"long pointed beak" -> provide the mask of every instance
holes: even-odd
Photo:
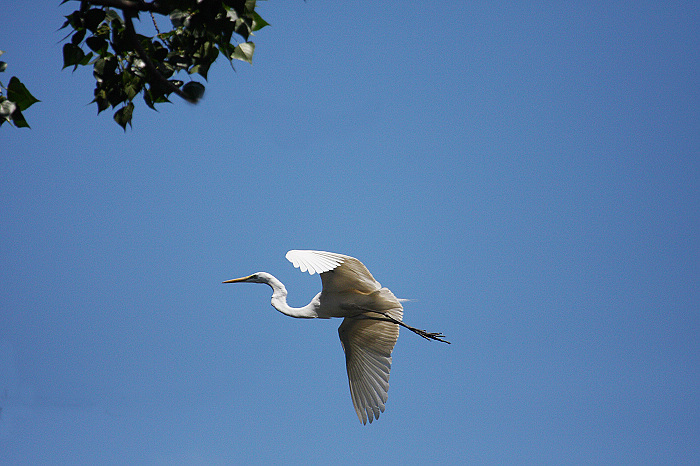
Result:
[[[251,275],[249,276],[224,281],[221,283],[233,283],[244,282],[251,278],[253,276]]]

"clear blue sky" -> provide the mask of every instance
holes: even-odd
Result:
[[[700,463],[700,9],[697,2],[438,2],[374,2],[361,8],[315,0],[262,2],[257,11],[272,25],[257,33],[254,65],[218,63],[211,69],[205,100],[195,107],[178,100],[155,113],[140,104],[125,135],[106,112],[96,118],[90,70],[62,71],[60,23],[75,6],[6,4],[0,44],[9,67],[0,80],[17,74],[41,102],[25,113],[33,129],[0,128],[0,464],[211,464],[252,463],[527,464]],[[403,330],[394,351],[387,411],[373,425],[361,426],[351,405],[337,321],[294,320],[269,306],[269,289],[259,285],[222,285],[220,281],[264,270],[286,282],[292,305],[304,305],[320,288],[320,281],[293,268],[283,256],[293,248],[327,250],[359,257],[381,283],[406,299],[405,320],[413,326],[446,333],[453,345],[429,342]]]

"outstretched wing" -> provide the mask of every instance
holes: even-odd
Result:
[[[321,251],[301,250],[289,250],[285,256],[294,266],[304,272],[308,272],[312,275],[316,273],[320,274],[334,269],[343,263],[349,256],[333,253]]]
[[[362,293],[370,293],[381,288],[380,284],[360,261],[352,257],[340,254],[321,251],[301,250],[290,250],[285,257],[303,272],[307,271],[311,274],[317,273],[321,275],[323,291],[328,294],[352,291]]]
[[[386,319],[402,320],[402,305],[389,289],[383,288],[360,261],[350,256],[322,251],[290,250],[285,257],[303,272],[320,273],[323,287],[320,301],[328,306],[324,317],[345,317],[338,330],[340,338],[346,357],[346,365],[352,401],[359,419],[365,424],[379,418],[380,413],[384,411],[388,395],[391,354],[399,334],[399,325]]]
[[[389,376],[392,361],[391,353],[399,335],[399,326],[390,322],[371,319],[359,316],[345,318],[338,330],[340,338],[346,357],[346,365],[351,395],[355,410],[361,422],[365,424],[379,418],[380,413],[385,411],[385,404],[388,398]]]

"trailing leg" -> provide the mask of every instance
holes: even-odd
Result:
[[[365,317],[371,319],[387,321],[397,324],[411,331],[428,340],[434,340],[446,343],[451,344],[450,342],[444,339],[446,337],[440,332],[435,333],[413,327],[408,325],[401,321],[397,320],[386,313],[378,311],[368,311],[374,313],[381,314],[384,318],[371,317],[366,315]]]

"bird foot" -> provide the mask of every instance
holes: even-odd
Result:
[[[383,315],[385,317],[380,318],[365,316],[365,318],[388,321],[399,325],[411,331],[428,340],[434,340],[449,344],[452,344],[443,338],[446,336],[439,332],[434,333],[423,330],[410,326],[399,320],[397,320],[392,317],[387,313],[374,311],[369,312],[376,312]]]
[[[451,344],[450,342],[444,339],[446,336],[439,332],[435,333],[423,330],[410,327],[409,329],[420,336],[428,340],[434,340],[446,343]]]

